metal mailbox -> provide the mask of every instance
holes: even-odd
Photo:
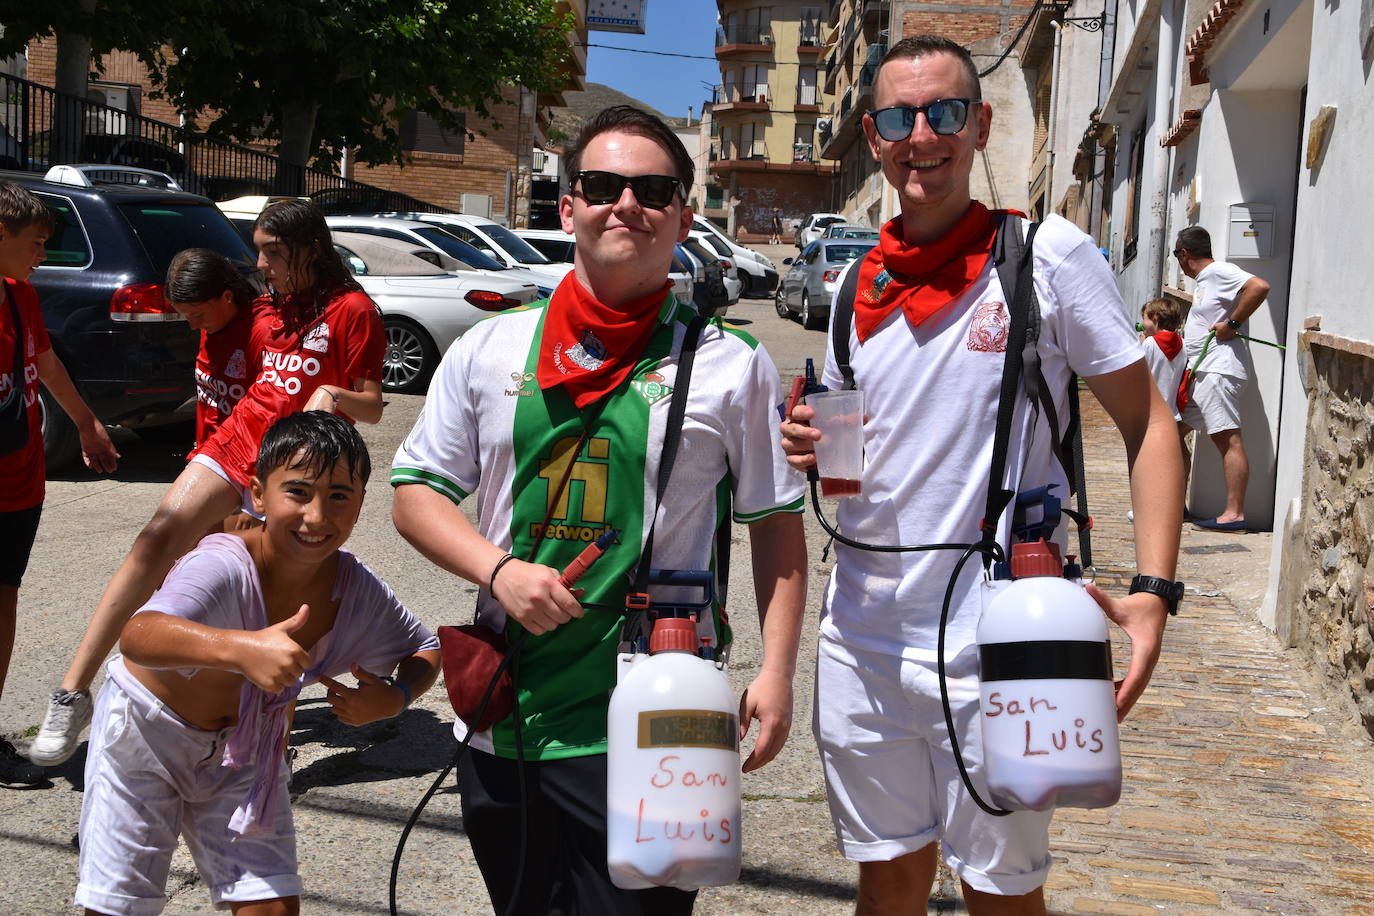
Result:
[[[1270,204],[1254,203],[1241,203],[1230,206],[1228,243],[1226,255],[1228,259],[1269,259],[1273,253],[1274,221],[1274,206]]]

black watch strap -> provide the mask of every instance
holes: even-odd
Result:
[[[1237,330],[1241,327],[1241,322],[1233,318],[1228,318],[1226,321],[1227,325],[1233,330]]]
[[[1176,582],[1159,577],[1138,574],[1132,579],[1129,590],[1129,594],[1143,592],[1156,595],[1165,600],[1169,615],[1176,615],[1178,611],[1178,605],[1184,593],[1184,583],[1180,581]]]

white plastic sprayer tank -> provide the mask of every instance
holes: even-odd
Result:
[[[1118,802],[1121,790],[1121,765],[1107,621],[1100,607],[1081,585],[1065,579],[1056,544],[1041,542],[1013,545],[1011,564],[1013,581],[1001,589],[984,610],[976,632],[980,653],[980,709],[985,773],[992,802],[1011,810],[1045,810],[1051,807],[1105,808]]]
[[[608,713],[608,867],[613,883],[626,890],[668,885],[686,890],[734,883],[741,869],[740,821],[741,801],[737,703],[722,670],[696,655],[696,629],[692,620],[666,618],[655,621],[649,656],[639,656],[613,692]]]

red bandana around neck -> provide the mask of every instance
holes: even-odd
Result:
[[[900,305],[912,327],[916,327],[957,299],[975,282],[986,266],[995,237],[996,223],[990,211],[975,200],[956,224],[942,237],[926,245],[909,245],[904,241],[901,215],[882,226],[878,245],[862,261],[854,305],[856,333],[861,344],[893,310]]]
[[[542,391],[562,384],[578,408],[584,407],[617,387],[627,377],[642,354],[657,325],[665,295],[671,290],[671,280],[650,294],[636,298],[613,308],[598,301],[576,278],[574,271],[570,271],[555,290],[546,309],[536,368],[536,378]]]
[[[1151,335],[1167,359],[1171,361],[1181,350],[1183,345],[1182,337],[1174,331],[1162,330]]]

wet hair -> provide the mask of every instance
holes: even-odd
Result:
[[[692,159],[681,140],[661,118],[634,106],[620,105],[603,109],[586,122],[565,158],[568,178],[571,183],[579,170],[583,153],[590,142],[602,133],[619,132],[641,136],[655,142],[666,151],[674,163],[675,175],[681,182],[684,197],[690,194],[694,177],[695,167]]]
[[[1213,259],[1210,236],[1207,230],[1199,226],[1189,226],[1179,231],[1175,247],[1183,249],[1194,257],[1204,259]]]
[[[264,480],[271,472],[280,468],[295,469],[300,468],[319,475],[342,461],[346,462],[350,475],[365,485],[371,473],[370,455],[362,438],[353,425],[342,418],[326,411],[314,410],[292,413],[276,421],[263,436],[258,453],[255,473],[259,480]]]
[[[1182,322],[1182,315],[1180,307],[1177,301],[1166,297],[1154,298],[1146,303],[1142,309],[1142,313],[1150,318],[1159,329],[1177,332]]]
[[[301,268],[309,269],[310,283],[309,288],[293,290],[286,302],[295,305],[296,309],[282,309],[283,303],[278,293],[273,291],[273,300],[292,326],[307,327],[318,318],[330,298],[341,289],[361,290],[334,246],[331,234],[322,212],[312,201],[296,198],[277,201],[262,211],[253,224],[253,229],[274,237],[286,246],[289,269],[293,272]]]
[[[962,64],[969,84],[970,98],[982,99],[981,84],[976,65],[967,49],[951,40],[942,36],[923,34],[904,38],[890,48],[879,65],[878,72],[891,61],[903,59],[913,59],[941,53],[953,56]]]
[[[230,260],[218,252],[207,248],[189,248],[176,254],[168,267],[164,292],[169,302],[181,304],[202,302],[219,298],[225,291],[231,291],[236,304],[241,307],[247,306],[257,296],[257,291]]]
[[[37,196],[16,183],[4,180],[0,185],[0,223],[7,232],[19,233],[35,225],[43,226],[50,236],[55,230],[56,223],[50,210]]]

